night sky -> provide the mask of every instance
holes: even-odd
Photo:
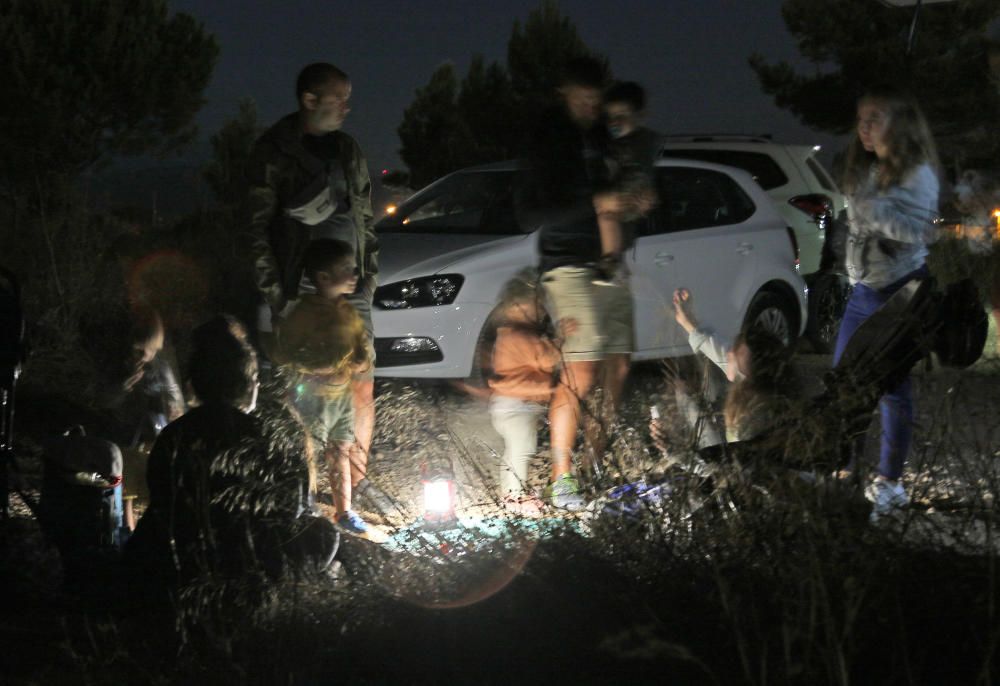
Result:
[[[426,83],[434,68],[449,60],[463,76],[474,53],[503,62],[513,21],[525,19],[537,0],[394,0],[250,2],[245,0],[171,0],[171,10],[192,14],[219,40],[221,54],[198,121],[205,139],[235,113],[240,98],[255,98],[261,123],[268,125],[295,107],[294,80],[299,68],[312,61],[330,61],[350,73],[353,83],[352,111],[344,127],[365,148],[374,175],[381,168],[399,166],[397,126],[416,89]],[[770,59],[796,59],[795,45],[780,16],[781,0],[627,0],[612,3],[589,0],[564,0],[560,5],[588,45],[609,57],[616,78],[639,81],[649,91],[650,126],[666,133],[708,132],[771,133],[781,142],[823,144],[828,156],[838,144],[836,139],[805,128],[762,93],[746,58],[756,50]]]

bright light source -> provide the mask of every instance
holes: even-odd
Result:
[[[424,482],[424,490],[425,510],[430,513],[439,514],[443,514],[447,513],[452,509],[451,498],[451,484],[447,481]]]
[[[398,208],[394,205],[388,205],[385,209],[385,211],[387,215],[391,215],[395,214]]]
[[[421,468],[421,481],[423,485],[424,507],[424,520],[426,524],[433,526],[448,526],[455,521],[455,486],[453,472],[449,466],[441,465],[433,468],[424,463]]]

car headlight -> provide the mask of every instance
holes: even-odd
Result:
[[[379,287],[375,291],[374,304],[381,309],[393,310],[448,305],[455,300],[464,280],[463,276],[456,274],[443,274],[396,282]]]

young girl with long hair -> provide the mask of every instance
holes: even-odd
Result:
[[[857,134],[848,151],[842,188],[848,196],[849,229],[846,262],[847,272],[854,289],[848,301],[835,348],[834,367],[859,326],[909,280],[927,277],[927,246],[934,238],[939,192],[936,150],[926,122],[914,99],[892,88],[871,89],[857,102]],[[900,479],[912,440],[913,404],[911,384],[908,378],[883,396],[880,402],[882,433],[878,475],[866,493],[874,505],[873,517],[878,517],[910,501]]]

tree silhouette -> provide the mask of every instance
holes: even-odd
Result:
[[[219,51],[215,40],[188,14],[169,15],[166,0],[102,0],[98,2],[67,2],[63,0],[1,0],[0,5],[0,62],[6,67],[0,83],[0,183],[10,188],[37,185],[40,179],[77,174],[85,168],[115,155],[166,154],[179,149],[197,133],[192,119],[203,103],[202,94],[207,85]]]
[[[591,51],[579,36],[571,20],[560,12],[555,2],[547,0],[530,13],[523,26],[515,21],[508,44],[506,66],[494,62],[487,64],[483,56],[475,55],[465,76],[460,82],[453,64],[444,64],[436,70],[426,85],[417,90],[413,102],[406,108],[398,132],[401,141],[400,156],[409,169],[411,186],[418,188],[449,172],[467,166],[513,158],[517,155],[523,133],[537,115],[553,101],[560,76],[567,61],[580,56],[598,57],[607,65],[607,60]]]
[[[797,41],[800,54],[814,66],[802,72],[786,61],[769,63],[758,53],[749,59],[765,92],[773,97],[777,105],[794,113],[806,126],[841,134],[853,126],[855,100],[868,85],[891,83],[911,90],[922,106],[940,145],[942,158],[958,165],[971,158],[994,158],[1000,150],[1000,141],[995,134],[996,121],[1000,120],[1000,91],[993,86],[989,62],[990,40],[986,32],[991,22],[1000,17],[1000,4],[993,0],[964,0],[954,3],[929,5],[922,7],[913,52],[907,57],[906,48],[913,10],[888,7],[873,0],[785,0],[781,11],[786,25]]]
[[[221,129],[209,138],[213,153],[212,157],[202,170],[203,177],[219,203],[225,206],[235,206],[244,201],[247,191],[247,184],[245,170],[255,140],[262,132],[258,122],[255,102],[251,99],[244,99],[239,102],[237,115],[225,123]]]

